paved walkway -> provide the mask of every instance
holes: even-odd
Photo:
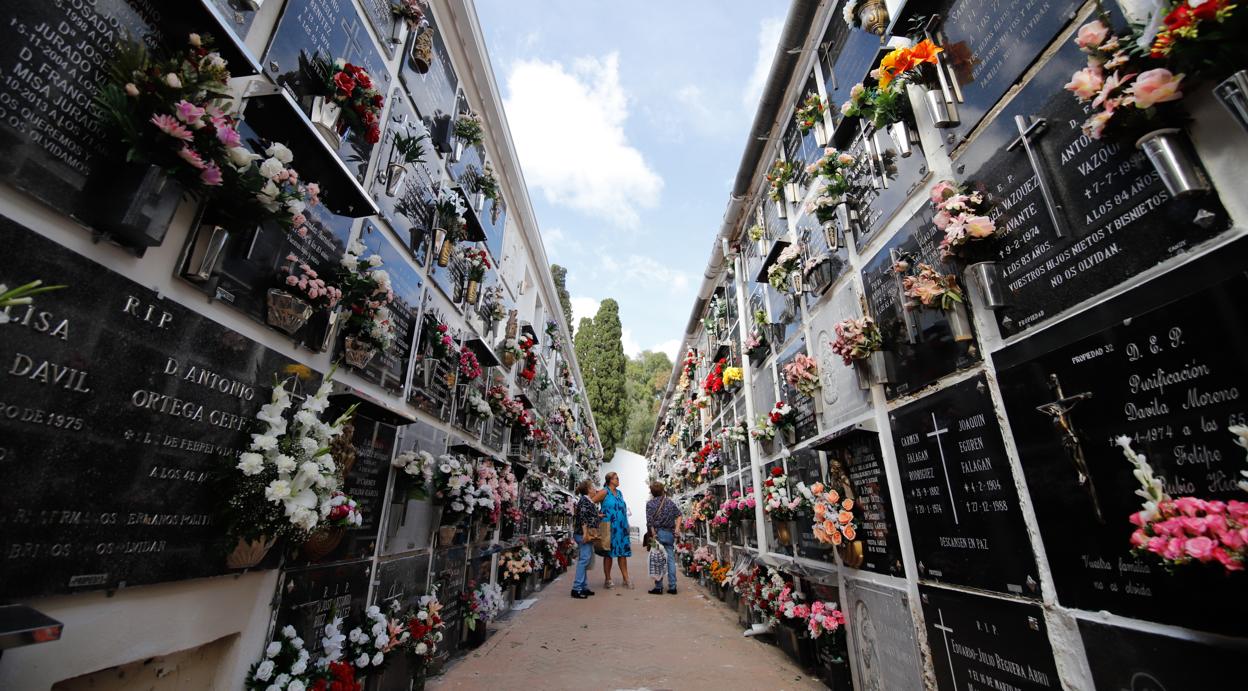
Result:
[[[715,689],[825,689],[819,681],[806,675],[777,646],[742,636],[734,611],[689,580],[682,580],[679,595],[649,595],[638,582],[638,590],[603,589],[600,569],[589,580],[598,595],[582,601],[569,597],[572,574],[563,575],[534,596],[539,600],[528,610],[513,612],[507,620],[491,624],[493,632],[485,645],[451,665],[445,674],[428,682],[428,689]]]

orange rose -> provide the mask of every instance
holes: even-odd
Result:
[[[852,522],[854,517],[852,513],[846,511],[842,512],[838,515],[838,520],[840,523],[845,524]]]
[[[826,497],[827,501],[833,504],[837,503],[840,499],[839,493],[835,490],[828,490]]]
[[[830,534],[838,531],[835,523],[830,520],[825,520],[822,525],[822,529],[825,533]]]
[[[856,536],[856,531],[852,525],[848,525],[844,527],[843,531],[846,539],[854,540]]]
[[[854,508],[854,502],[852,498],[847,498],[841,502],[841,505],[844,510],[849,511]]]
[[[829,535],[832,539],[832,544],[836,545],[840,545],[842,541],[842,537],[840,532],[834,532]]]

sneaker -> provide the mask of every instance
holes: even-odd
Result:
[[[577,599],[587,599],[588,597],[585,591],[571,591],[571,597]]]
[[[656,594],[654,595],[662,594],[663,592],[662,588],[656,586],[656,587],[648,591],[646,591],[650,594]]]
[[[669,588],[667,591],[668,594],[677,594],[677,589],[675,588]]]

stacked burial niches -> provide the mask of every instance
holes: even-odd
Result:
[[[855,500],[856,539],[836,549],[815,539],[811,518],[800,519],[787,547],[762,511],[720,534],[699,523],[691,548],[706,543],[737,572],[762,564],[781,573],[810,599],[836,602],[849,620],[844,638],[821,638],[811,662],[834,688],[1044,689],[1223,688],[1237,677],[1234,654],[1246,647],[1244,576],[1213,561],[1167,568],[1155,554],[1132,552],[1130,516],[1141,509],[1140,483],[1115,439],[1126,435],[1171,495],[1241,502],[1245,453],[1230,428],[1245,423],[1246,361],[1244,199],[1248,129],[1232,112],[1242,91],[1208,82],[1185,85],[1186,132],[1209,189],[1179,196],[1133,140],[1087,138],[1079,127],[1090,113],[1062,86],[1087,63],[1073,36],[1099,10],[1093,3],[888,2],[883,35],[848,26],[838,3],[793,3],[722,229],[716,238],[650,449],[652,475],[667,480],[687,507],[709,494],[721,500],[756,487],[777,468],[808,485],[818,481]],[[936,128],[924,90],[910,85],[902,124],[880,131],[839,111],[887,52],[927,36],[943,47],[939,100],[956,108],[955,120]],[[947,179],[983,195],[997,234],[963,255],[945,259],[929,190]],[[853,156],[846,202],[819,221],[808,207],[827,183],[804,171],[829,147]],[[848,365],[831,348],[839,321],[870,316],[882,332],[883,349],[869,360]],[[919,263],[956,278],[967,299],[946,309],[925,307],[905,290]],[[793,410],[794,429],[765,444],[743,436],[781,402]],[[800,355],[815,360],[819,387],[808,397],[789,384],[783,369]],[[742,367],[743,385],[703,396],[707,375],[717,367]],[[769,285],[768,269],[790,257],[800,247],[800,285]],[[828,110],[803,134],[794,115],[812,93],[824,99]],[[793,163],[797,177],[773,196],[766,177],[777,161]],[[1110,2],[1111,23],[1122,26],[1124,8]]]
[[[406,607],[436,587],[449,623],[441,655],[454,654],[462,638],[459,596],[471,584],[496,580],[498,552],[538,536],[567,536],[567,519],[528,517],[509,527],[438,534],[435,510],[390,461],[401,452],[449,453],[514,471],[522,490],[562,504],[578,480],[595,472],[602,455],[570,339],[471,2],[434,0],[416,31],[391,14],[390,3],[331,0],[200,1],[104,0],[92,3],[17,3],[0,33],[0,143],[0,283],[12,287],[37,278],[68,287],[36,297],[33,307],[14,307],[0,330],[0,477],[7,491],[0,528],[0,601],[4,604],[0,689],[46,689],[66,680],[107,689],[174,678],[187,688],[237,688],[275,631],[292,624],[313,648],[330,617],[344,617],[346,632],[370,605]],[[190,32],[212,36],[235,79],[248,143],[284,141],[303,179],[320,184],[323,204],[310,210],[306,236],[275,226],[213,221],[212,206],[166,194],[170,216],[136,234],[105,234],[94,220],[108,214],[156,218],[158,189],[116,189],[128,167],[100,153],[106,138],[90,108],[108,58],[126,35],[183,47]],[[255,415],[281,376],[303,396],[337,363],[331,409],[357,404],[344,489],[362,505],[364,522],[316,549],[283,544],[247,571],[227,568],[221,496],[211,479],[247,445]],[[332,276],[346,248],[357,242],[382,259],[393,289],[394,341],[367,360],[354,359],[325,311],[292,330],[266,298],[291,253],[324,276]],[[299,67],[316,53],[365,67],[385,100],[376,144],[354,128],[339,144],[314,126]],[[430,207],[441,191],[460,199],[467,226],[457,250],[484,250],[489,267],[474,278],[458,251],[443,261]],[[493,389],[527,407],[527,417],[550,434],[537,440],[468,404]],[[470,382],[456,359],[434,356],[439,324],[454,343],[474,354],[484,373]],[[467,145],[453,136],[453,123],[471,112],[481,118],[483,142]],[[405,657],[373,679],[379,688],[408,688]],[[533,355],[513,365],[502,345],[528,337]],[[400,142],[421,138],[422,156],[406,157]],[[497,191],[484,188],[492,169]]]

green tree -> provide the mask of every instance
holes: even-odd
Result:
[[[573,328],[573,314],[571,306],[570,295],[566,287],[566,283],[567,269],[557,264],[551,264],[550,268],[564,316],[569,329]]]
[[[586,394],[597,426],[599,438],[607,458],[611,457],[615,449],[623,440],[627,421],[628,409],[625,382],[626,357],[623,352],[621,327],[617,301],[609,298],[602,301],[594,319],[583,318],[574,339],[574,345],[584,381]]]
[[[636,453],[643,454],[655,427],[662,396],[670,379],[673,363],[664,352],[643,351],[636,357],[629,359],[626,366],[626,391],[628,403],[627,419],[623,447]]]

